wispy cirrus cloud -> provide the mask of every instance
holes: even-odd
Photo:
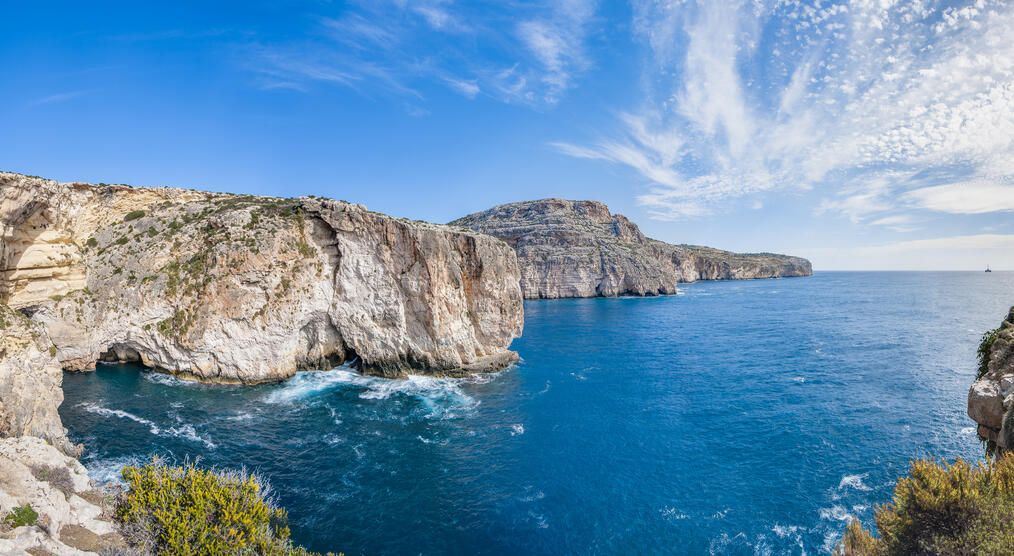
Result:
[[[817,213],[844,215],[856,222],[874,223],[898,208],[949,212],[1003,210],[1014,170],[1014,8],[1009,1],[977,0],[958,3],[930,1],[913,2],[767,2],[690,1],[670,3],[634,2],[634,31],[644,48],[644,105],[621,115],[616,127],[591,144],[557,142],[550,145],[570,156],[604,160],[633,169],[645,180],[648,191],[637,198],[658,219],[682,218],[720,210],[737,198],[772,189],[817,188],[826,195]],[[963,203],[951,204],[944,199],[960,190]]]
[[[505,4],[498,6],[474,6],[442,0],[416,1],[395,0],[369,3],[353,3],[334,14],[321,15],[300,40],[276,43],[260,42],[249,48],[250,67],[258,74],[262,88],[288,88],[307,91],[316,84],[344,85],[367,95],[379,94],[423,98],[420,92],[427,84],[441,84],[469,99],[482,95],[502,101],[539,105],[554,105],[573,85],[575,75],[590,66],[585,50],[586,28],[594,13],[596,3],[590,0],[567,0],[551,7]]]
[[[53,94],[29,102],[29,106],[37,106],[64,102],[92,93],[97,91],[97,89],[87,89],[83,90],[79,90]]]

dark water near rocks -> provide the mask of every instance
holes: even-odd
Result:
[[[179,461],[198,456],[205,465],[252,468],[266,477],[293,520],[293,537],[310,548],[340,550],[347,554],[676,553],[699,554],[814,554],[833,546],[850,515],[870,524],[873,504],[888,500],[893,482],[914,456],[980,458],[981,449],[964,409],[980,334],[998,325],[1014,300],[1014,273],[827,273],[812,278],[689,284],[680,296],[527,302],[525,336],[514,344],[524,363],[495,376],[469,380],[415,378],[398,382],[365,377],[346,370],[300,374],[286,384],[243,387],[197,385],[124,366],[101,367],[97,373],[65,376],[62,416],[75,441],[86,444],[85,464],[96,476],[112,478],[123,464],[162,454]]]

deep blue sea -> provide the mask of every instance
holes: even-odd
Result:
[[[851,515],[870,525],[873,505],[889,500],[894,479],[917,457],[981,459],[982,450],[965,410],[980,334],[998,325],[1014,301],[1014,273],[950,272],[819,273],[809,278],[689,284],[675,297],[527,301],[524,336],[513,344],[523,362],[500,374],[463,380],[420,378],[393,381],[361,376],[347,369],[301,373],[287,383],[249,387],[197,385],[129,366],[101,366],[96,373],[65,375],[61,414],[73,440],[87,446],[83,461],[97,478],[114,478],[122,465],[160,454],[178,462],[199,457],[203,465],[252,469],[268,480],[280,503],[289,510],[295,540],[315,550],[340,550],[348,554],[812,554],[832,548]]]

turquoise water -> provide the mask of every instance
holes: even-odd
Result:
[[[294,539],[314,549],[343,550],[346,554],[559,553],[814,554],[832,547],[851,515],[870,524],[873,505],[888,500],[894,480],[915,456],[980,458],[981,449],[965,410],[967,390],[974,374],[976,345],[983,330],[997,326],[1014,300],[1014,273],[824,273],[811,278],[690,284],[677,297],[528,301],[524,337],[513,344],[524,360],[517,367],[493,376],[465,380],[414,378],[397,382],[365,377],[346,370],[301,373],[285,384],[242,387],[196,385],[126,366],[104,366],[97,373],[65,375],[62,416],[74,440],[87,446],[83,461],[96,476],[112,478],[122,464],[161,454],[177,461],[197,457],[205,465],[249,468],[266,477],[292,518]]]

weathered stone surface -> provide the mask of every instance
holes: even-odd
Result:
[[[314,198],[286,199],[208,193],[167,188],[138,188],[57,182],[0,172],[0,295],[4,301],[25,311],[48,332],[62,366],[76,371],[93,368],[97,360],[137,361],[181,376],[216,381],[249,383],[285,379],[301,368],[328,368],[352,359],[366,372],[394,377],[408,373],[455,374],[503,369],[517,358],[508,348],[523,328],[523,311],[516,255],[505,243],[481,234],[389,217],[350,203]]]
[[[38,514],[37,525],[0,531],[0,554],[24,554],[37,547],[59,555],[95,554],[98,549],[122,544],[115,526],[109,518],[108,509],[89,502],[84,498],[94,491],[85,469],[75,458],[65,455],[38,437],[0,439],[0,515],[6,516],[15,508],[28,505]]]
[[[1014,312],[1013,306],[1002,324],[991,349],[986,373],[971,386],[968,397],[968,415],[979,425],[978,430],[980,437],[996,441],[999,447],[1005,450],[1014,450],[1014,379]]]
[[[1001,428],[1005,411],[1004,398],[996,381],[984,378],[974,382],[968,393],[968,413],[971,418],[982,426],[998,430]]]
[[[63,399],[62,386],[63,371],[51,351],[53,347],[43,327],[33,322],[0,302],[0,437],[36,436],[44,439],[69,454],[76,454],[78,450],[68,442],[58,412],[58,408]]]
[[[501,238],[516,250],[521,268],[521,287],[526,298],[548,298],[670,294],[676,292],[678,283],[702,280],[767,278],[812,275],[812,267],[806,259],[768,253],[741,254],[700,246],[668,244],[645,237],[636,225],[622,215],[611,214],[605,204],[595,201],[572,201],[560,199],[546,199],[501,205],[454,221],[448,225],[475,230]]]

